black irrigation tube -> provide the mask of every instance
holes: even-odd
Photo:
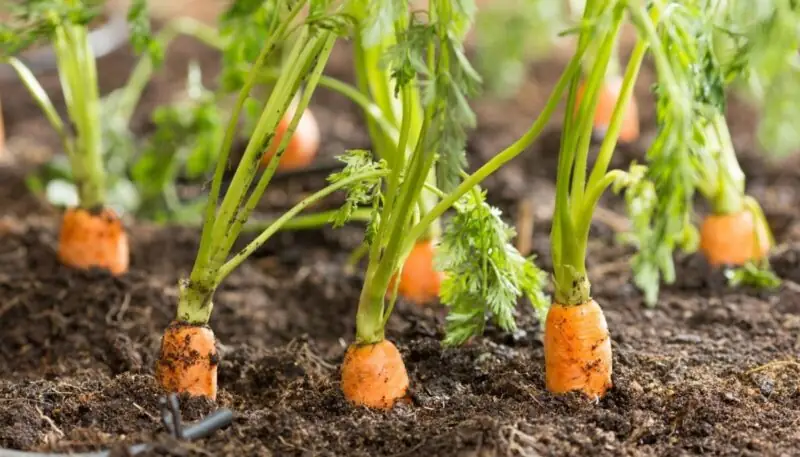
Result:
[[[196,423],[184,428],[176,395],[172,394],[170,396],[161,400],[162,412],[162,423],[171,435],[182,440],[191,441],[208,437],[216,431],[230,424],[233,418],[233,414],[231,410],[224,408],[217,410]],[[112,451],[108,450],[82,453],[46,453],[19,451],[0,448],[0,457],[109,457]],[[146,443],[128,446],[128,455],[137,455],[152,449],[155,445]]]

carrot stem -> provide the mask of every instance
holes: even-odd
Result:
[[[216,283],[220,282],[246,259],[251,254],[261,246],[273,235],[282,228],[284,224],[292,219],[310,205],[327,196],[358,181],[373,179],[379,177],[386,175],[387,171],[374,171],[352,176],[337,182],[326,187],[306,198],[287,211],[266,229],[254,240],[238,253],[225,263],[218,268]]]
[[[744,208],[745,186],[745,176],[738,162],[726,120],[722,112],[714,114],[705,128],[706,147],[710,152],[714,160],[708,166],[703,168],[705,186],[700,186],[701,193],[711,202],[713,214],[730,214],[740,212]]]
[[[100,103],[97,80],[96,63],[88,36],[87,27],[65,24],[55,30],[53,45],[59,70],[59,76],[69,116],[75,128],[74,148],[68,156],[74,179],[78,192],[79,206],[86,209],[94,209],[103,206],[105,193],[105,172],[102,158],[103,148],[100,125]]]
[[[299,215],[284,223],[279,229],[282,231],[318,229],[330,224],[333,218],[338,212],[338,210],[330,210],[304,215]],[[243,227],[243,231],[248,232],[260,232],[265,230],[270,226],[275,223],[275,220],[249,220]],[[366,222],[370,221],[372,217],[372,208],[359,208],[354,210],[350,216],[349,220],[353,221]]]
[[[204,268],[211,260],[210,246],[217,218],[215,217],[224,173],[227,165],[241,111],[253,87],[257,81],[258,69],[263,65],[267,58],[275,49],[277,44],[284,36],[288,27],[302,8],[298,7],[292,11],[287,19],[276,28],[273,21],[269,29],[275,29],[275,33],[271,34],[267,41],[264,45],[249,74],[243,87],[240,91],[231,114],[219,154],[204,214],[204,221],[196,264],[200,269]],[[274,15],[274,20],[278,21],[278,15]]]
[[[440,199],[440,201],[415,224],[409,233],[408,240],[404,248],[404,252],[410,252],[416,239],[420,237],[428,228],[433,221],[440,217],[465,194],[505,164],[516,157],[538,138],[552,117],[568,85],[579,71],[581,59],[585,51],[585,46],[578,49],[551,93],[550,97],[539,115],[525,134],[501,152],[496,155],[477,170],[464,179],[458,187]]]

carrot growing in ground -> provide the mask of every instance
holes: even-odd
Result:
[[[95,61],[88,38],[88,23],[99,11],[90,4],[74,0],[54,0],[15,10],[10,22],[0,32],[0,58],[13,67],[60,137],[77,187],[77,205],[66,210],[61,226],[57,251],[59,260],[66,265],[77,268],[101,267],[116,275],[127,272],[129,261],[128,239],[121,221],[114,210],[106,206],[105,191],[106,174],[103,167],[100,104]],[[27,67],[14,56],[30,45],[44,39],[51,41],[54,49],[70,125],[65,124],[39,83]]]
[[[746,83],[751,97],[762,105],[758,134],[760,141],[772,155],[778,156],[800,148],[800,136],[796,125],[790,119],[799,115],[798,106],[800,91],[800,59],[797,52],[800,33],[796,25],[800,19],[800,5],[793,2],[778,0],[761,3],[756,11],[734,2],[721,1],[716,3],[713,15],[717,29],[705,61],[706,70],[714,73],[720,88],[710,101],[704,132],[708,151],[712,158],[704,164],[701,192],[711,204],[712,213],[703,222],[700,233],[700,247],[711,265],[733,267],[725,271],[732,285],[747,284],[766,288],[778,286],[781,282],[770,269],[768,259],[769,250],[775,243],[759,203],[745,193],[745,176],[737,160],[731,136],[723,114],[725,110],[725,88],[732,83]]]
[[[602,310],[592,297],[586,266],[587,242],[593,213],[603,193],[611,186],[618,192],[624,191],[635,227],[666,224],[673,238],[656,245],[658,255],[671,258],[672,252],[677,245],[675,232],[684,233],[694,180],[692,162],[683,143],[694,135],[694,113],[695,75],[677,64],[695,62],[693,33],[703,26],[702,11],[684,2],[670,1],[652,2],[647,9],[638,2],[610,1],[587,1],[577,46],[593,42],[596,46],[590,64],[583,100],[577,113],[566,111],[558,167],[556,201],[551,234],[555,297],[547,316],[544,339],[547,389],[554,393],[581,392],[591,398],[601,398],[611,386],[612,360],[610,336]],[[657,67],[660,117],[665,122],[653,147],[648,153],[649,167],[633,163],[628,171],[608,169],[625,117],[625,106],[630,101],[642,62],[649,50]],[[637,40],[623,76],[620,94],[613,109],[608,130],[587,179],[588,158],[594,111],[602,96],[602,88],[625,17],[630,17],[638,32]],[[575,106],[579,81],[574,77],[567,106]],[[658,214],[652,208],[669,202],[672,213]],[[684,38],[686,43],[662,40],[662,36]],[[667,192],[668,184],[676,186]]]
[[[732,285],[747,284],[763,287],[774,287],[780,281],[770,270],[766,257],[768,249],[774,244],[768,225],[757,202],[745,194],[745,177],[738,163],[724,116],[726,84],[738,77],[749,77],[759,70],[752,62],[767,52],[782,48],[775,39],[768,45],[761,39],[743,39],[749,35],[760,38],[772,28],[760,21],[750,25],[749,12],[740,12],[748,18],[741,20],[752,28],[748,34],[729,22],[720,23],[727,2],[690,2],[671,9],[667,19],[674,25],[658,30],[649,30],[649,35],[660,41],[665,49],[683,49],[683,53],[666,52],[660,59],[661,67],[671,67],[685,94],[686,107],[682,107],[690,116],[675,109],[677,98],[660,86],[656,89],[659,133],[648,152],[649,167],[648,176],[658,197],[652,204],[642,204],[643,199],[626,195],[633,222],[633,237],[639,249],[633,260],[635,283],[644,291],[646,304],[653,306],[656,302],[660,280],[671,284],[675,278],[672,252],[677,246],[688,253],[700,248],[711,264],[739,266],[725,271]],[[692,198],[696,189],[711,203],[712,214],[703,222],[699,234],[691,221]],[[775,6],[764,5],[772,12],[764,16],[774,19],[785,16],[777,13]],[[796,45],[790,53],[796,55]],[[784,41],[784,48],[792,47]]]
[[[755,200],[745,195],[745,176],[737,161],[729,131],[722,112],[717,112],[712,114],[705,128],[705,145],[711,158],[701,169],[702,177],[699,186],[700,193],[711,203],[711,214],[706,217],[700,228],[700,248],[710,264],[714,266],[742,266],[749,262],[762,263],[766,261],[768,253],[774,241],[767,222],[759,205]]]
[[[214,292],[225,278],[287,222],[315,202],[338,190],[359,182],[374,182],[386,173],[376,167],[359,170],[313,194],[294,206],[271,224],[240,252],[230,255],[233,245],[273,176],[290,137],[300,121],[300,117],[317,85],[338,35],[344,32],[347,21],[338,8],[328,7],[327,2],[310,2],[311,14],[302,21],[297,15],[307,2],[301,2],[291,5],[275,0],[270,10],[276,15],[268,32],[269,37],[245,77],[226,129],[208,198],[199,249],[189,277],[180,282],[177,315],[165,331],[156,365],[156,378],[165,390],[215,398],[217,391],[216,373],[219,360],[215,347],[215,337],[208,323],[212,310]],[[287,55],[285,67],[269,96],[227,190],[220,201],[222,182],[242,108],[275,45],[282,42],[293,29],[299,31]],[[307,87],[297,102],[297,110],[268,167],[256,181],[264,152],[275,139],[274,132],[304,81]]]

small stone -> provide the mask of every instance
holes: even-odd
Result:
[[[760,392],[763,396],[768,397],[773,393],[774,389],[774,382],[772,378],[765,377],[758,383]]]
[[[679,334],[672,338],[672,342],[682,344],[700,344],[703,340],[701,336],[692,334]]]
[[[733,403],[739,403],[739,399],[734,395],[730,392],[726,392],[723,394],[723,398],[726,402]]]

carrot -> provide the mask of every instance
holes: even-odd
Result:
[[[609,76],[600,89],[593,122],[595,133],[599,135],[604,136],[609,127],[614,109],[622,87],[623,79],[619,76]],[[635,97],[634,99],[632,96],[623,113],[622,124],[619,133],[619,142],[624,143],[628,143],[638,140],[640,131],[638,108]],[[578,88],[576,95],[576,100],[575,111],[579,109],[586,87],[585,88],[586,81],[583,81]]]
[[[108,208],[96,211],[79,208],[70,208],[64,214],[58,242],[58,258],[65,265],[77,268],[84,269],[95,267],[104,268],[117,275],[127,272],[129,264],[129,245],[127,236],[121,221],[114,211]]]
[[[752,260],[757,261],[766,257],[769,250],[771,248],[767,229],[762,223],[758,223],[749,210],[742,210],[734,213],[708,215],[702,223],[700,233],[700,248],[709,263],[713,266],[729,265],[734,266],[741,266]]]
[[[346,352],[341,372],[341,385],[345,398],[353,404],[379,409],[390,409],[399,401],[405,401],[408,397],[409,380],[406,368],[399,352],[395,345],[386,339],[370,344],[351,344]]]
[[[419,305],[429,303],[438,297],[444,273],[434,270],[434,263],[435,249],[434,240],[419,240],[412,249],[405,262],[400,274],[400,282],[398,286],[398,294]],[[390,281],[388,290],[393,291],[397,275],[395,274]]]
[[[284,171],[304,168],[314,160],[320,145],[320,132],[316,119],[310,109],[305,109],[300,119],[296,129],[289,141],[278,165],[278,170]],[[266,167],[277,151],[284,136],[295,114],[295,109],[292,104],[281,119],[276,129],[274,138],[271,142],[269,147],[262,160],[262,167]]]
[[[163,389],[169,392],[187,393],[193,396],[204,396],[214,400],[217,394],[217,369],[219,361],[215,344],[216,342],[213,331],[207,325],[195,325],[182,322],[176,320],[170,323],[163,336],[161,346],[159,358],[156,364],[156,378]]]
[[[595,301],[591,300],[580,305],[566,306],[555,304],[549,310],[546,321],[544,341],[546,386],[549,391],[555,393],[566,393],[572,391],[578,391],[592,398],[601,398],[611,386],[612,359],[611,342],[603,311]]]

